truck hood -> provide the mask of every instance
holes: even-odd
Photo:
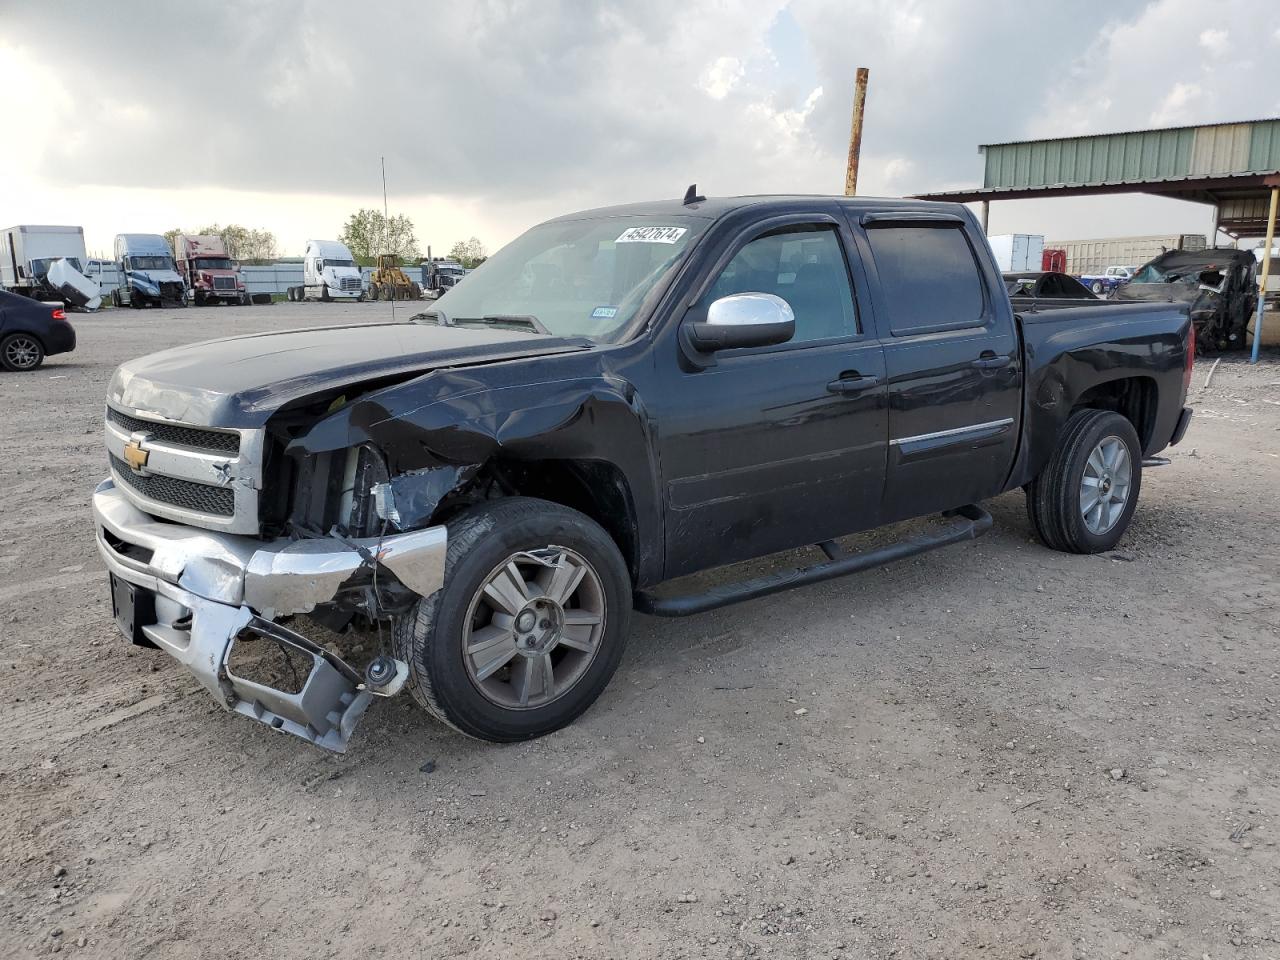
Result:
[[[372,381],[405,380],[438,369],[590,349],[593,342],[584,338],[557,338],[495,328],[462,328],[413,323],[391,323],[306,329],[215,340],[162,351],[121,365],[113,376],[107,397],[112,404],[195,425],[246,428],[263,426],[269,417],[286,404],[324,391],[347,388]]]

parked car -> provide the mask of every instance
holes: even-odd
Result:
[[[1077,279],[1067,274],[1058,272],[1043,272],[1027,273],[1005,273],[1003,277],[1008,295],[1016,301],[1020,298],[1035,300],[1047,299],[1096,300],[1094,294]]]
[[[1245,346],[1247,329],[1257,307],[1258,283],[1255,272],[1257,264],[1251,251],[1231,248],[1209,248],[1195,251],[1176,250],[1165,253],[1138,269],[1133,276],[1114,291],[1114,298],[1119,301],[1175,301],[1187,305],[1196,329],[1197,343],[1203,350],[1241,349]]]
[[[338,751],[373,698],[406,689],[431,714],[472,737],[508,742],[546,734],[574,720],[598,697],[621,661],[633,608],[662,617],[690,614],[845,574],[982,535],[993,523],[980,501],[1023,488],[1034,530],[1049,548],[1080,554],[1109,550],[1122,538],[1137,505],[1145,460],[1184,436],[1193,351],[1191,325],[1180,304],[1108,304],[1015,314],[978,221],[964,206],[916,201],[807,197],[701,198],[604,208],[546,222],[521,235],[409,323],[342,326],[230,338],[172,349],[122,365],[109,384],[105,437],[111,474],[92,495],[99,550],[111,574],[114,612],[124,635],[174,656],[228,709]],[[682,595],[658,584],[710,568],[817,543],[828,560]],[[285,620],[302,612],[331,629],[383,627],[391,647],[359,670]],[[941,525],[865,553],[845,554],[835,537],[936,513]],[[303,666],[295,683],[274,684],[239,667],[243,647],[279,645]]]
[[[43,302],[0,289],[0,367],[9,372],[25,372],[38,368],[47,356],[74,351],[76,343],[75,329],[67,319],[62,302]]]
[[[1103,295],[1108,293],[1124,281],[1128,280],[1138,268],[1131,266],[1107,266],[1102,274],[1091,275],[1087,274],[1080,277],[1080,281],[1096,295]]]

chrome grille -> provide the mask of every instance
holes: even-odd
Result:
[[[258,514],[265,436],[263,429],[229,429],[153,418],[150,412],[127,407],[120,408],[108,403],[105,419],[105,440],[117,488],[140,509],[152,515],[180,523],[228,533],[256,535],[260,529]],[[140,461],[141,469],[136,471],[128,464]]]
[[[230,488],[218,487],[170,477],[135,473],[127,464],[112,454],[108,454],[115,477],[135,490],[146,499],[209,515],[231,517],[235,511],[234,493]]]
[[[213,289],[218,290],[235,290],[235,278],[231,277],[218,276],[212,278]]]
[[[157,441],[194,449],[236,455],[240,448],[240,434],[196,428],[178,424],[139,419],[108,406],[106,414],[108,420],[117,424],[130,433],[145,432]]]

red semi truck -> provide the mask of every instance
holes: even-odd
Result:
[[[175,238],[175,252],[178,270],[191,293],[195,306],[214,305],[219,303],[248,304],[249,299],[238,263],[229,257],[222,238],[215,235],[180,235]]]

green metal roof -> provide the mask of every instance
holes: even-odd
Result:
[[[1267,173],[1280,170],[1280,118],[1243,122],[985,145],[979,148],[985,159],[984,190],[1016,190],[1063,186],[1096,186]]]

